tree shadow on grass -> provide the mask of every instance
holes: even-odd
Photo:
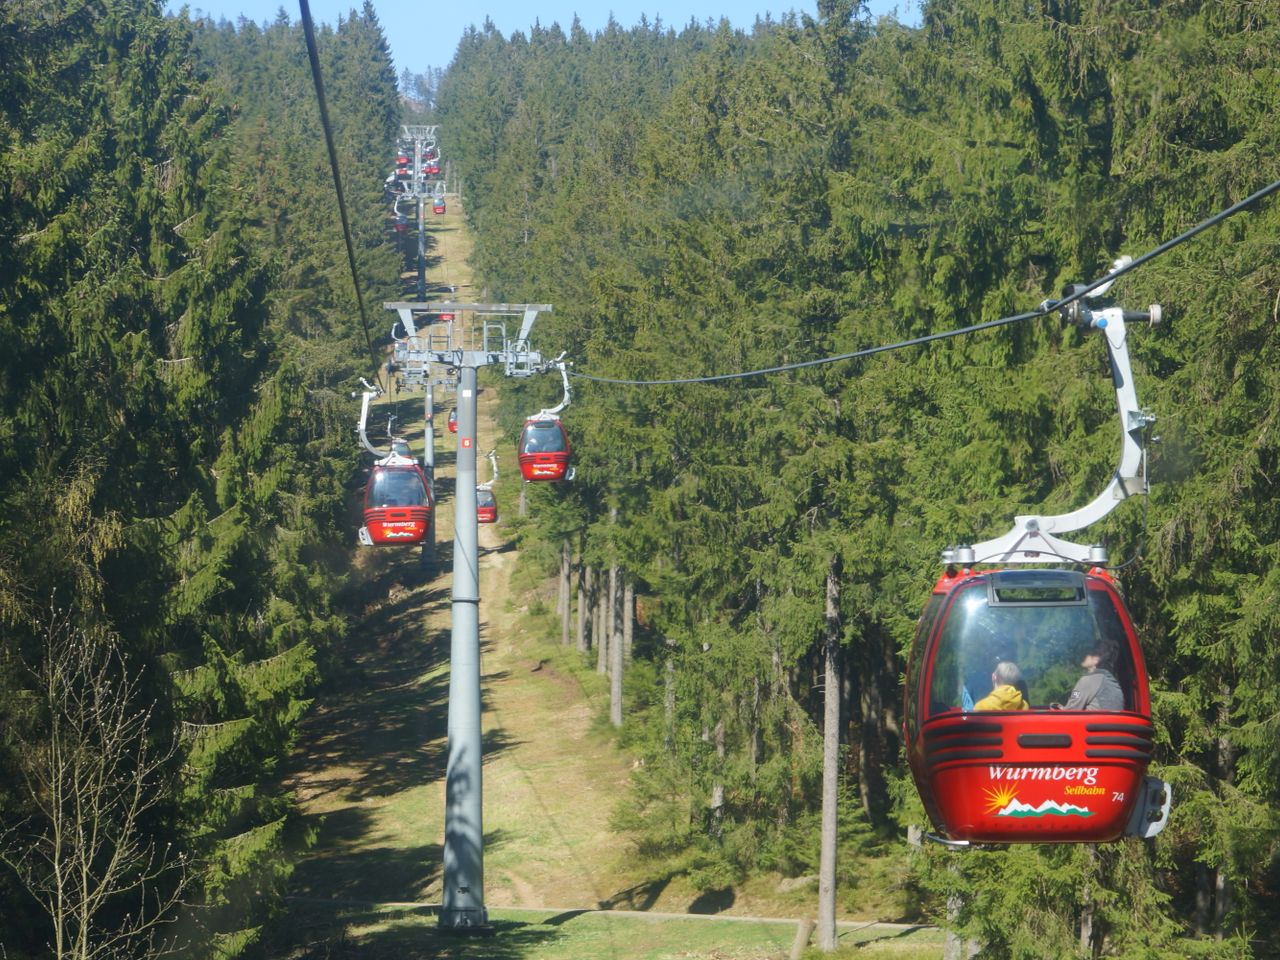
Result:
[[[442,878],[443,844],[435,843],[408,846],[398,845],[396,835],[374,835],[374,818],[367,809],[353,806],[310,818],[319,839],[311,853],[297,865],[289,883],[289,895],[303,904],[315,900],[341,906],[387,903],[414,903],[438,898]],[[504,831],[486,831],[484,843],[487,851],[500,849],[510,838]]]
[[[674,874],[668,874],[635,885],[617,892],[597,904],[600,909],[623,909],[645,911],[651,909],[673,878]]]
[[[840,931],[838,937],[838,946],[842,948],[863,948],[871,944],[881,944],[910,937],[919,932],[937,929],[928,925],[919,925],[907,926],[897,930],[890,930],[874,935],[864,937],[859,935],[861,931]]]
[[[291,960],[437,960],[515,960],[532,955],[564,936],[556,927],[541,923],[507,919],[493,920],[485,935],[461,935],[438,930],[438,907],[377,908],[350,906],[324,908],[316,904],[298,903],[291,909],[290,926],[302,933],[288,955]],[[278,957],[286,954],[271,949],[268,955]]]
[[[718,914],[728,909],[734,904],[736,897],[732,887],[726,887],[721,889],[705,891],[699,894],[687,907],[687,912],[694,914]]]
[[[453,498],[456,487],[455,477],[449,476],[441,476],[437,474],[434,483],[434,494],[436,501],[436,508],[450,511],[451,516],[454,508],[453,503]],[[437,449],[437,468],[440,464],[439,453]]]
[[[289,781],[305,800],[336,791],[352,802],[375,796],[386,796],[438,780],[444,776],[448,675],[441,667],[447,658],[447,645],[412,637],[413,628],[404,628],[385,639],[385,656],[358,661],[347,675],[347,689],[331,692],[302,725],[306,749],[295,756]],[[400,656],[397,647],[412,647],[411,652]]]
[[[302,725],[302,747],[294,755],[287,781],[306,802],[334,794],[347,802],[391,796],[406,790],[443,780],[447,763],[447,743],[450,634],[447,628],[426,636],[422,624],[424,605],[448,603],[447,589],[412,590],[396,581],[387,589],[396,599],[371,605],[369,614],[350,632],[352,644],[341,670]],[[486,759],[516,744],[498,729],[485,734],[483,748]]]
[[[310,817],[318,836],[317,849],[296,867],[289,886],[291,895],[307,901],[311,898],[338,903],[349,901],[380,902],[411,902],[424,899],[429,888],[440,881],[443,851],[440,843],[401,847],[391,845],[395,838],[369,836],[374,827],[370,812],[358,807],[346,807],[331,813]]]

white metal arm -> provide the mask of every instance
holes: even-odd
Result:
[[[361,392],[362,402],[361,412],[357,429],[359,438],[364,448],[379,458],[384,458],[386,454],[374,447],[367,439],[366,427],[370,401],[378,396],[380,391],[370,385],[362,378],[360,382],[365,389]]]
[[[557,419],[559,413],[571,403],[571,390],[567,374],[567,364],[562,358],[566,355],[562,353],[551,365],[559,369],[562,379],[564,394],[561,403],[554,407],[544,409],[530,419]]]
[[[477,489],[492,489],[498,478],[498,463],[496,449],[488,451],[486,455],[490,462],[492,469],[492,474],[491,478],[488,482],[478,485]]]
[[[1139,407],[1128,354],[1126,321],[1147,320],[1153,324],[1161,322],[1160,305],[1153,305],[1147,313],[1129,312],[1117,306],[1094,310],[1079,301],[1069,306],[1069,320],[1086,329],[1101,331],[1107,344],[1121,427],[1121,451],[1118,465],[1105,489],[1090,503],[1067,514],[1016,516],[1013,529],[999,538],[943,551],[943,562],[1009,564],[1063,561],[1098,564],[1107,562],[1106,547],[1074,543],[1060,539],[1056,534],[1079,530],[1106,517],[1123,499],[1148,492],[1142,434],[1157,418]],[[1103,295],[1111,284],[1106,284],[1090,295],[1089,300]],[[1128,258],[1116,261],[1115,270],[1126,264]]]

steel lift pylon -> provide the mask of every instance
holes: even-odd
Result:
[[[395,311],[404,337],[396,340],[396,362],[406,370],[428,371],[433,362],[457,371],[457,441],[454,560],[451,605],[451,630],[443,892],[438,927],[453,932],[484,932],[489,926],[483,886],[483,813],[479,609],[476,434],[477,416],[477,372],[480,367],[499,366],[507,376],[525,377],[543,371],[542,357],[529,348],[529,336],[539,313],[552,312],[552,305],[459,303],[445,302],[385,302],[384,308]],[[521,317],[518,335],[509,339],[503,317]],[[445,312],[455,316],[452,323],[427,325],[420,321]],[[478,329],[465,326],[463,315],[485,318]]]

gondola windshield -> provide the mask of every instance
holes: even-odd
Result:
[[[566,451],[566,443],[565,436],[558,420],[546,420],[544,421],[532,421],[526,424],[523,442],[521,448],[521,453],[558,453]]]
[[[411,469],[380,469],[376,470],[366,501],[367,508],[386,507],[421,506],[429,504],[425,487],[417,470]]]
[[[1043,571],[1029,579],[1030,570],[1010,573],[996,573],[961,588],[956,593],[939,632],[927,698],[930,716],[954,710],[969,712],[992,689],[991,674],[997,664],[1005,660],[1019,665],[1027,690],[1023,692],[1032,710],[1042,710],[1065,702],[1080,674],[1079,664],[1086,653],[1097,650],[1125,693],[1125,710],[1136,709],[1135,671],[1130,641],[1109,591],[1085,588],[1084,576],[1067,571]]]

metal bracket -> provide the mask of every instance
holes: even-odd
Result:
[[[1145,776],[1142,788],[1142,797],[1135,806],[1125,830],[1125,835],[1143,838],[1152,838],[1161,832],[1167,824],[1171,808],[1172,798],[1172,789],[1168,783],[1152,776]]]
[[[974,845],[967,841],[960,841],[942,837],[924,830],[916,825],[909,825],[907,829],[907,843],[913,846],[923,847],[925,841],[939,845],[952,850],[963,850],[974,849]]]

